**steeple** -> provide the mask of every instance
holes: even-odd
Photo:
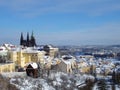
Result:
[[[31,39],[31,46],[36,46],[36,43],[33,32],[32,30]]]
[[[34,37],[34,34],[32,30],[31,38],[32,37]]]
[[[22,31],[21,33],[20,41],[20,45],[23,45],[23,40],[24,40]]]

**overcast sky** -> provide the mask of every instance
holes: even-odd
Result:
[[[35,38],[36,38],[37,44],[44,44],[65,45],[103,45],[120,44],[120,0],[0,0],[0,44],[5,43],[19,44],[19,40],[21,32],[23,32],[25,37],[23,38],[27,38],[26,37],[27,32],[30,32],[31,35],[32,30],[33,30]]]

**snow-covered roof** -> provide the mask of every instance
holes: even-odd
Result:
[[[45,51],[40,51],[31,47],[27,47],[21,48],[23,47],[16,47],[18,48],[14,49],[14,51],[19,52],[21,51],[25,53],[41,53],[39,52],[43,53]]]
[[[51,61],[53,58],[49,56],[44,56],[44,60],[45,62],[43,63],[47,63],[51,62]]]
[[[27,64],[30,65],[35,69],[39,68],[38,67],[37,63],[31,63]]]
[[[9,44],[3,44],[4,47],[10,50],[13,49],[17,48],[16,47],[15,45]]]
[[[111,69],[112,67],[109,65],[103,65],[103,68],[107,69]]]
[[[77,57],[82,58],[93,58],[95,56],[89,55],[80,55]]]
[[[85,67],[89,65],[85,62],[83,62],[79,65],[82,67]]]
[[[73,56],[69,55],[63,55],[62,57],[63,59],[66,58],[70,59],[75,58]]]
[[[120,61],[115,60],[117,61],[112,61],[113,64],[119,63],[120,65]]]
[[[61,62],[62,61],[66,64],[71,64],[76,60],[73,56],[69,55],[64,55],[63,54],[62,58]],[[66,58],[67,56],[67,60]]]
[[[0,46],[0,51],[6,51],[6,48],[4,46]]]

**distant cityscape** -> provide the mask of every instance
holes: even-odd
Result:
[[[7,77],[8,81],[5,80],[5,78],[1,78],[0,81],[6,83],[1,87],[6,88],[5,90],[12,90],[14,87],[14,90],[48,90],[46,89],[55,90],[107,90],[119,90],[120,88],[119,83],[120,85],[120,45],[108,45],[110,46],[99,45],[73,46],[65,46],[43,45],[38,45],[34,36],[33,31],[30,37],[29,38],[29,33],[27,33],[26,40],[21,32],[20,41],[20,45],[6,44],[1,45],[0,48],[0,73],[1,77]],[[9,89],[7,89],[8,85],[9,85]],[[2,83],[0,83],[0,85],[2,85]],[[30,87],[28,86],[31,85]]]

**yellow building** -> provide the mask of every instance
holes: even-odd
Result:
[[[37,48],[31,47],[26,47],[20,46],[22,47],[16,47],[12,45],[6,44],[4,46],[7,51],[6,55],[8,56],[8,60],[12,61],[14,63],[10,63],[0,64],[0,72],[10,72],[15,71],[16,67],[16,66],[24,68],[28,63],[35,62],[39,62],[42,64],[40,65],[45,65],[45,66],[50,68],[51,66],[52,60],[58,51],[58,48],[54,48],[51,46],[49,46],[50,51],[49,53],[49,57],[51,58],[45,58],[45,56],[46,52],[44,51],[38,51]],[[14,47],[13,49],[11,48]],[[3,52],[2,53],[3,55]]]
[[[55,48],[51,47],[50,50],[50,56],[53,57],[57,54],[58,50],[58,48]]]
[[[3,63],[5,64],[0,64],[0,73],[5,72],[14,72],[15,70],[15,64],[13,63]]]
[[[58,52],[59,49],[50,45],[47,45],[43,47],[48,49],[44,51],[46,51],[46,55],[47,54],[51,57],[55,57]],[[48,51],[49,51],[49,52],[48,53]]]
[[[96,65],[91,65],[91,66],[86,63],[88,62],[82,61],[81,62],[77,62],[77,67],[80,71],[82,73],[88,73],[92,70],[93,71],[95,71],[96,67]]]
[[[44,56],[45,52],[44,51],[40,51],[28,49],[24,49],[22,50],[21,48],[20,50],[12,51],[9,52],[9,54],[10,60],[14,60],[13,61],[16,65],[21,67],[25,67],[27,63],[33,62],[37,62],[44,63]]]

